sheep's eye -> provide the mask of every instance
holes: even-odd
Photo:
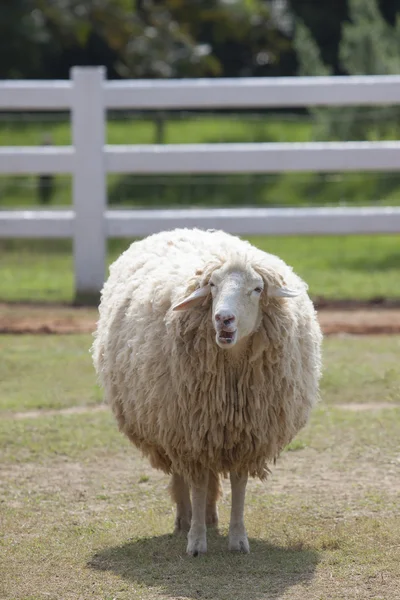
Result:
[[[262,290],[262,289],[261,287],[257,287],[254,289],[254,293],[255,292],[259,294],[261,294]]]
[[[210,287],[215,287],[215,284],[214,283],[210,281],[209,283]]]

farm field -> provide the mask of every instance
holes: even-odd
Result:
[[[209,536],[209,555],[194,560],[185,556],[185,538],[171,536],[174,514],[166,489],[168,478],[152,469],[119,433],[96,385],[89,353],[91,335],[47,336],[0,336],[0,496],[2,525],[0,537],[0,598],[19,600],[59,599],[76,600],[83,598],[153,600],[209,598],[219,600],[234,598],[300,600],[337,600],[342,599],[395,600],[400,598],[400,447],[400,377],[398,368],[399,336],[328,337],[325,341],[322,399],[309,424],[282,455],[268,483],[250,482],[246,513],[252,553],[248,556],[230,554],[226,551],[230,493],[226,484],[220,510],[220,531]]]
[[[120,434],[98,388],[89,352],[97,314],[95,307],[74,307],[73,259],[71,241],[0,240],[0,600],[198,600],[400,600],[400,376],[399,365],[400,333],[400,247],[397,235],[328,237],[252,237],[252,243],[282,257],[310,284],[310,294],[320,308],[319,316],[324,332],[332,335],[324,340],[324,371],[321,400],[308,425],[286,449],[266,483],[250,481],[246,507],[246,520],[251,546],[251,556],[229,554],[226,547],[231,494],[226,481],[220,507],[220,529],[209,534],[209,555],[194,560],[185,556],[185,536],[172,536],[174,513],[167,491],[168,477],[154,470]],[[397,174],[344,174],[157,178],[109,176],[108,181],[109,204],[116,206],[274,205],[400,204],[400,180]],[[167,120],[162,135],[166,143],[210,142],[303,141],[314,139],[312,123],[304,118],[218,116]],[[39,145],[44,132],[51,134],[54,145],[71,143],[68,124],[57,122],[0,123],[0,145]],[[108,143],[153,143],[157,136],[157,120],[125,118],[108,123]],[[0,208],[38,207],[37,180],[32,177],[0,177]],[[57,177],[51,207],[71,204],[71,179]],[[109,264],[129,245],[129,240],[109,240]]]

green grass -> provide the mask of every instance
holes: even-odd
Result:
[[[360,299],[367,300],[379,298],[400,299],[400,280],[399,276],[400,250],[398,236],[394,235],[384,236],[364,236],[324,237],[320,236],[292,237],[254,237],[250,239],[255,245],[266,251],[279,255],[299,273],[309,285],[309,290],[312,298],[341,299]],[[72,302],[74,296],[73,263],[71,241],[2,240],[0,244],[0,301]],[[111,240],[109,246],[109,262],[113,261],[131,243],[126,240]]]
[[[345,298],[358,299],[387,298],[400,298],[400,281],[399,277],[400,251],[398,235],[378,236],[366,236],[340,236],[272,237],[254,237],[250,240],[257,246],[264,250],[280,256],[300,274],[308,284],[311,296],[335,299]]]
[[[312,126],[309,119],[303,117],[283,118],[272,114],[266,115],[249,114],[237,115],[222,114],[216,115],[202,113],[175,117],[166,115],[163,138],[165,143],[194,143],[243,142],[268,141],[272,142],[295,141],[306,141],[312,138]],[[0,145],[23,146],[41,145],[46,137],[50,137],[54,145],[70,145],[72,140],[69,122],[55,118],[41,119],[35,115],[35,118],[14,120],[11,116],[7,121],[0,122]],[[157,142],[157,120],[143,115],[135,117],[124,116],[117,118],[111,116],[107,122],[106,141],[110,144],[148,144]]]
[[[140,206],[172,204],[222,204],[242,202],[249,186],[249,178],[241,176],[232,178],[226,177],[156,177],[108,176],[109,203]],[[164,143],[188,143],[247,142],[258,141],[303,141],[310,138],[311,130],[309,122],[299,118],[293,121],[254,115],[243,115],[240,119],[229,115],[200,115],[183,118],[170,118],[165,122]],[[0,145],[40,145],[45,136],[50,136],[54,145],[66,145],[72,143],[69,123],[50,119],[43,122],[36,120],[0,122]],[[156,124],[153,118],[143,117],[135,118],[109,119],[107,126],[107,144],[147,144],[156,142]],[[0,176],[0,207],[34,206],[38,204],[36,176]],[[55,189],[52,205],[59,206],[71,204],[71,177],[57,176],[55,180]],[[250,202],[263,202],[263,198],[255,199],[266,186],[260,178],[251,178],[254,200],[249,198]]]
[[[142,206],[266,206],[292,206],[354,204],[363,205],[382,203],[389,205],[400,205],[400,178],[397,172],[386,173],[372,172],[359,173],[355,172],[330,174],[300,173],[215,176],[211,175],[169,176],[155,176],[109,175],[108,180],[109,205]],[[309,117],[297,115],[281,115],[271,112],[264,114],[183,114],[179,116],[167,115],[164,126],[163,141],[170,144],[184,143],[257,142],[302,142],[314,140],[315,128]],[[69,122],[54,119],[41,120],[36,116],[34,120],[19,117],[17,121],[10,116],[9,120],[0,122],[0,145],[40,145],[45,136],[50,136],[56,146],[72,143]],[[157,141],[157,121],[146,115],[118,117],[112,115],[107,124],[107,142],[111,144],[149,144]],[[37,176],[2,176],[0,180],[0,207],[33,207],[38,205]],[[71,178],[67,176],[56,176],[52,206],[71,205]],[[393,139],[397,139],[396,127],[393,127]]]
[[[91,405],[99,399],[88,351],[92,336],[2,336],[0,350],[0,451],[1,457],[0,500],[2,525],[0,533],[0,597],[14,600],[95,598],[101,600],[232,599],[267,600],[357,600],[361,598],[388,600],[397,599],[400,581],[398,442],[400,431],[400,395],[398,371],[394,372],[400,348],[400,337],[328,338],[324,343],[325,365],[321,404],[314,410],[310,424],[298,435],[289,452],[284,452],[267,484],[251,480],[247,494],[246,519],[252,553],[248,556],[227,553],[227,528],[230,506],[229,486],[224,481],[225,495],[220,503],[220,531],[209,533],[209,555],[195,560],[185,556],[185,536],[172,536],[174,513],[166,490],[167,478],[150,467],[119,433],[110,411],[75,414],[50,414],[42,409]],[[374,410],[351,411],[340,408],[347,402],[374,404]],[[375,404],[389,400],[398,408],[378,409]],[[52,398],[65,390],[64,400],[55,406]],[[38,409],[36,418],[20,411]]]
[[[398,358],[400,354],[400,337],[395,336],[391,337],[349,337],[346,341],[336,337],[326,338],[324,345],[324,376],[322,384],[322,393],[324,404],[337,405],[356,402],[365,403],[382,402],[386,403],[399,402],[400,398],[400,371],[398,367]]]
[[[0,383],[1,409],[5,411],[26,410],[57,409],[85,404],[92,405],[101,402],[101,393],[97,387],[89,353],[92,338],[88,335],[58,336],[14,336],[2,335],[0,339]]]
[[[0,298],[4,301],[21,301],[69,302],[73,300],[74,279],[73,268],[72,241],[11,240],[0,240],[0,277],[2,282],[0,290]]]

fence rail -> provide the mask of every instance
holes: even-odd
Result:
[[[0,147],[0,174],[69,173],[73,175],[74,210],[0,211],[0,237],[72,237],[74,241],[75,285],[77,298],[97,296],[104,280],[107,237],[127,237],[144,235],[166,228],[180,226],[217,227],[238,234],[311,234],[387,233],[400,231],[400,208],[222,209],[180,210],[107,210],[106,173],[167,174],[190,173],[260,173],[294,171],[400,171],[400,142],[287,143],[207,144],[112,146],[105,144],[106,109],[158,110],[197,109],[234,109],[316,106],[383,105],[400,104],[400,76],[375,76],[302,78],[142,81],[106,82],[103,68],[73,68],[70,81],[0,81],[0,111],[71,110],[72,146],[48,147]]]
[[[235,234],[250,235],[306,235],[317,234],[330,235],[390,233],[400,232],[400,207],[357,208],[345,207],[331,208],[280,208],[194,209],[137,210],[109,210],[105,212],[105,232],[107,237],[122,238],[139,237],[163,230],[179,227],[220,228]],[[73,238],[75,222],[75,213],[71,210],[48,211],[44,210],[23,211],[3,211],[0,221],[0,238]]]
[[[309,106],[394,105],[400,103],[400,76],[346,76],[341,77],[250,78],[159,80],[102,81],[100,86],[105,109],[161,110],[280,108]],[[81,69],[77,68],[72,70],[72,81],[0,81],[0,110],[40,110],[70,110],[75,87],[73,74]]]

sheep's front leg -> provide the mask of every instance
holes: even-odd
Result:
[[[208,490],[207,496],[206,517],[206,525],[218,527],[218,515],[217,502],[221,494],[221,488],[219,475],[214,473],[215,472],[209,471]]]
[[[187,552],[189,555],[196,556],[207,551],[206,528],[206,510],[208,486],[208,480],[209,476],[207,471],[202,480],[192,485],[192,520],[190,529],[188,535],[188,539]]]
[[[191,523],[191,519],[192,511],[190,497],[189,486],[181,475],[174,473],[173,472],[170,484],[170,492],[172,499],[176,504],[175,533],[182,531],[189,531]]]
[[[247,473],[240,476],[231,471],[230,476],[232,496],[231,514],[229,532],[229,550],[249,553],[250,549],[246,531],[244,524],[244,511],[245,495],[248,476]]]

